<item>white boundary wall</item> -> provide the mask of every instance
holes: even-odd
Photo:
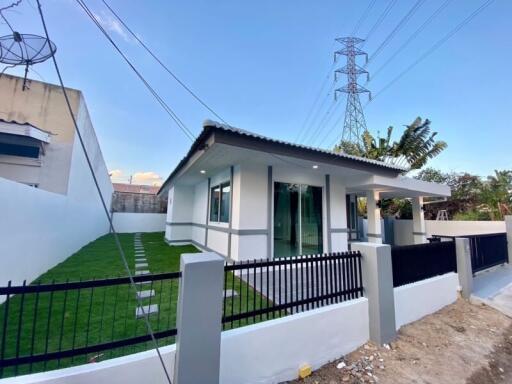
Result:
[[[476,234],[495,233],[506,232],[505,223],[504,221],[447,221],[425,220],[427,236],[436,235],[455,236]],[[394,220],[394,237],[395,245],[404,245],[413,244],[413,227],[412,220]]]
[[[420,319],[425,316],[435,312],[457,300],[459,282],[457,273],[450,272],[446,274],[399,287],[394,288],[395,314],[396,328],[397,330],[402,326]]]
[[[139,213],[117,212],[113,212],[113,222],[116,232],[121,233],[150,232],[161,232],[165,231],[166,213]]]
[[[26,279],[28,283],[57,264],[63,261],[88,243],[107,233],[109,228],[108,222],[97,195],[92,191],[87,201],[68,196],[38,189],[0,177],[0,253],[1,257],[0,280],[0,285],[6,285],[8,281],[12,279],[13,284],[20,284]],[[108,195],[107,204],[111,201]]]
[[[263,383],[274,383],[297,378],[299,367],[306,362],[315,369],[356,349],[369,339],[368,302],[366,298],[358,299],[317,309],[224,332],[222,332],[220,382],[224,384]],[[165,381],[155,351],[147,351],[102,362],[2,380],[2,384],[79,384],[100,383],[121,384],[157,383]],[[169,373],[173,376],[175,349],[175,345],[161,348],[164,361],[168,364]]]

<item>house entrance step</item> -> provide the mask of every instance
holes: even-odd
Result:
[[[145,290],[137,292],[136,296],[137,296],[138,299],[143,299],[155,296],[155,292],[152,288],[151,290]]]
[[[148,274],[151,272],[148,270],[137,270],[139,271],[135,271],[135,275],[138,275],[136,276],[141,275]]]
[[[152,305],[148,305],[140,307],[140,306],[136,308],[136,318],[141,318],[145,315],[147,316],[156,313],[158,313],[158,304],[150,304]]]
[[[224,291],[224,297],[228,298],[233,297],[234,297],[238,296],[238,292],[236,290],[228,289]]]

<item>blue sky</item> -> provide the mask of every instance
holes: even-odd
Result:
[[[244,1],[129,1],[109,0],[110,4],[175,73],[232,125],[281,139],[295,141],[323,81],[332,65],[334,38],[350,34],[370,0],[330,1],[276,0]],[[509,92],[512,87],[512,78],[508,70],[512,61],[511,23],[512,1],[496,0],[445,44],[375,99],[364,109],[370,132],[384,132],[390,124],[398,131],[417,116],[429,118],[440,139],[447,141],[448,149],[430,164],[445,171],[466,171],[486,175],[496,169],[512,168],[512,132],[508,119],[512,104]],[[157,104],[73,0],[42,0],[50,33],[58,48],[57,57],[66,85],[83,91],[109,170],[118,169],[126,176],[137,172],[155,172],[165,178],[188,150],[190,142]],[[114,38],[195,135],[201,130],[202,121],[213,116],[182,89],[118,26],[100,0],[88,0],[87,3],[111,31]],[[378,92],[461,21],[482,4],[484,0],[453,0],[437,18],[366,86],[374,93]],[[370,73],[378,69],[444,0],[427,0],[368,67]],[[364,49],[371,55],[414,4],[416,0],[399,0],[379,27],[369,38]],[[7,15],[15,28],[24,33],[43,34],[34,0],[24,0],[21,6]],[[315,145],[325,137],[324,146],[330,145],[341,132],[342,123],[335,125],[344,113],[345,99],[341,98],[331,120],[316,134],[317,125],[311,123],[305,143]],[[357,34],[364,38],[390,1],[378,0]],[[53,66],[49,62],[33,67],[45,81],[56,82]],[[318,123],[332,101],[326,89],[319,99],[328,101],[318,115]],[[0,25],[1,34],[10,33],[4,25]]]

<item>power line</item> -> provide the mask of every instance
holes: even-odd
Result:
[[[15,32],[13,28],[3,13],[3,11],[13,8],[20,5],[22,1],[23,0],[18,0],[4,7],[0,8],[0,15],[2,19],[3,19],[5,23],[13,33]]]
[[[89,156],[85,146],[83,138],[77,124],[67,93],[55,56],[56,55],[52,55],[52,61],[53,61],[56,73],[59,79],[60,86],[63,93],[68,111],[73,122],[73,125],[75,130],[85,157],[88,167],[90,171],[104,211],[108,221],[110,229],[113,233],[114,239],[130,281],[130,285],[136,293],[137,289],[129,268],[126,257],[123,250],[117,233],[115,230],[108,208],[97,179]],[[153,342],[168,383],[172,384],[170,377],[165,365],[150,323],[149,318],[146,314],[140,298],[137,295],[138,306],[140,306],[147,329]],[[36,0],[41,20],[47,40],[51,41],[40,2],[40,0]]]
[[[373,80],[399,53],[403,51],[407,45],[415,39],[446,7],[454,0],[447,0],[442,3],[440,7],[438,7],[422,25],[413,32],[409,38],[398,48],[388,60],[375,71],[374,71],[372,76],[369,81]]]
[[[132,30],[107,2],[106,0],[101,0],[104,4],[123,26],[133,37],[153,58],[166,72],[170,75],[192,96],[204,107],[224,123],[229,124],[218,114],[205,102],[195,93],[181,80],[171,70],[167,65],[163,63],[159,57],[149,48],[137,34],[132,31]]]
[[[333,113],[330,114],[327,119],[323,122],[315,135],[313,135],[312,140],[310,144],[312,146],[320,137],[320,133],[324,131],[325,127],[327,127],[331,121],[334,115],[335,116],[339,110],[341,105],[343,104],[339,103],[336,103],[334,107]],[[319,146],[318,147],[323,143],[324,139],[323,139],[315,146]],[[333,127],[332,125],[330,129],[334,129],[334,125]],[[341,115],[340,119],[344,116],[342,115]]]
[[[376,2],[376,0],[372,0],[368,5],[367,7],[357,22],[352,32],[352,36],[355,36],[361,26],[366,19]]]
[[[479,7],[442,38],[433,45],[422,55],[404,70],[397,76],[386,85],[374,96],[373,100],[385,91],[400,79],[417,65],[443,45],[447,41],[452,37],[466,25],[471,21],[480,13],[491,4],[495,0],[488,0]]]
[[[313,113],[322,93],[324,92],[325,85],[327,84],[330,77],[333,69],[336,63],[337,62],[333,61],[319,91],[311,108],[308,113],[304,122],[296,138],[295,142],[304,141],[308,136],[308,131],[312,131],[311,130],[318,115],[323,108],[331,93],[335,87],[335,82],[333,82],[327,94],[324,98],[316,111],[314,116]],[[374,6],[377,0],[372,0],[362,14],[356,24],[351,35],[355,35],[363,23],[367,18],[371,10]],[[333,107],[332,103],[326,113],[327,114],[331,113],[328,111]],[[331,50],[335,47],[336,41],[334,41]],[[315,117],[307,124],[309,120],[312,115]],[[326,116],[324,115],[323,121]]]
[[[332,68],[334,67],[334,63],[332,63],[327,74],[324,79],[318,93],[317,94],[314,100],[313,104],[309,110],[303,123],[296,137],[295,142],[295,143],[298,142],[303,133],[312,114],[326,86],[331,75]]]
[[[327,93],[322,100],[322,101],[314,114],[310,122],[307,126],[301,138],[295,142],[301,141],[299,142],[304,142],[309,136],[312,128],[317,125],[316,124],[317,122],[319,117],[323,115],[321,113],[323,109],[324,111],[324,105],[325,107],[327,101],[329,100],[335,85],[334,81],[329,88],[328,92]],[[332,107],[332,105],[328,104],[328,109]]]
[[[363,43],[362,43],[361,47],[365,47],[364,46],[368,40],[378,28],[394,6],[396,4],[397,0],[391,0],[386,7],[372,27],[366,36]]]
[[[119,53],[132,70],[143,83],[157,101],[171,118],[192,142],[195,140],[195,136],[186,126],[167,103],[164,101],[156,91],[148,82],[127,57],[112,39],[108,33],[98,21],[92,12],[87,6],[83,0],[77,0],[77,2],[91,20],[96,25],[118,53]]]
[[[426,0],[417,0],[413,6],[390,33],[378,47],[369,58],[367,63],[366,63],[365,67],[372,61],[393,38],[400,30],[404,26],[405,26],[410,19],[423,4]]]
[[[308,145],[312,145],[312,142],[314,142],[316,138],[318,133],[319,133],[326,122],[330,120],[332,109],[337,105],[335,101],[336,100],[333,100],[324,114],[316,127],[306,139],[306,137],[304,138],[303,143]]]

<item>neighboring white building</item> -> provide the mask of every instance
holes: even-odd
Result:
[[[42,273],[68,257],[86,244],[109,231],[109,226],[70,116],[60,86],[31,80],[27,81],[29,89],[22,91],[23,78],[2,74],[0,82],[0,253],[3,262],[0,271],[0,285],[4,285],[9,279],[18,284],[25,279],[29,282]],[[80,91],[68,88],[67,92],[76,119],[106,203],[109,208],[113,190],[105,163],[83,96]]]
[[[169,244],[191,243],[202,249],[215,251],[232,260],[246,260],[343,251],[348,250],[349,234],[355,230],[356,214],[355,196],[366,196],[368,207],[368,241],[382,242],[379,207],[381,198],[400,197],[412,198],[414,222],[413,234],[415,243],[426,241],[425,225],[423,217],[422,200],[424,196],[450,196],[450,190],[448,186],[416,180],[402,176],[406,169],[381,162],[275,140],[211,121],[205,121],[202,132],[183,159],[161,187],[159,195],[168,194],[168,206],[165,238]]]

